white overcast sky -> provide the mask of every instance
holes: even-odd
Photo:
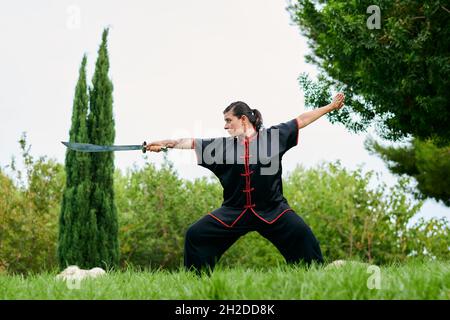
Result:
[[[2,167],[8,164],[12,155],[19,155],[18,138],[26,130],[34,155],[45,155],[64,162],[65,148],[59,141],[68,140],[74,91],[82,55],[86,52],[88,59],[88,82],[91,79],[103,28],[109,26],[110,75],[114,85],[114,110],[116,125],[116,144],[139,144],[145,141],[181,137],[207,137],[224,135],[222,110],[233,101],[242,100],[261,111],[266,126],[289,120],[304,112],[303,99],[297,80],[298,75],[304,71],[315,77],[317,68],[304,62],[304,56],[309,50],[297,26],[292,25],[283,0],[235,0],[69,1],[2,1],[0,13],[0,163]],[[300,164],[309,167],[324,161],[340,160],[345,167],[353,169],[362,164],[365,170],[375,170],[382,173],[383,180],[391,186],[395,181],[381,160],[368,154],[363,145],[366,134],[350,135],[342,125],[331,125],[325,117],[300,131],[299,145],[285,155],[283,166],[285,174]],[[210,175],[209,171],[196,165],[193,151],[171,150],[169,156],[181,177],[190,179]],[[161,164],[162,154],[151,154],[147,160],[138,152],[118,153],[116,155],[116,166],[122,169],[136,165],[141,166],[147,161]],[[450,217],[450,209],[428,199],[420,212],[420,216]]]

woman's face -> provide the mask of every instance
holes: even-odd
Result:
[[[230,111],[224,114],[224,118],[225,124],[224,129],[228,131],[228,133],[232,136],[238,136],[244,134],[245,130],[244,122],[246,117],[242,116],[239,120],[239,118],[233,115],[232,111]]]

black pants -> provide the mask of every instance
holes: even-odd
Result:
[[[229,248],[242,236],[251,231],[257,231],[264,237],[273,243],[284,257],[287,263],[293,263],[302,262],[309,264],[313,261],[319,263],[323,263],[323,259],[319,244],[309,226],[304,222],[302,218],[293,211],[288,211],[272,224],[267,224],[254,215],[250,210],[231,228],[226,227],[209,215],[203,217],[188,228],[185,238],[184,264],[187,269],[199,272],[203,269],[209,271],[213,270],[215,264],[225,252]]]

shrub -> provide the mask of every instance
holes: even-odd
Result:
[[[384,263],[404,260],[411,256],[436,256],[448,258],[448,244],[449,226],[446,220],[420,221],[412,227],[408,227],[411,217],[417,213],[423,203],[414,201],[408,194],[408,180],[401,179],[397,185],[389,188],[377,179],[375,188],[370,187],[374,172],[362,173],[361,169],[351,171],[344,168],[338,162],[320,165],[309,170],[299,167],[290,173],[284,183],[285,195],[293,209],[310,225],[319,241],[326,260],[345,259],[356,259],[376,263]],[[221,204],[221,187],[216,179],[198,179],[193,182],[181,180],[168,164],[159,170],[150,164],[141,169],[133,168],[124,177],[119,173],[115,180],[120,221],[122,264],[129,263],[143,267],[154,266],[173,268],[181,265],[183,257],[184,235],[188,226]],[[273,266],[285,260],[271,243],[253,231],[238,240],[222,257],[220,264],[259,267]]]
[[[121,249],[121,264],[130,263],[141,266],[161,266],[171,268],[179,267],[182,261],[184,244],[184,235],[189,225],[214,208],[220,205],[221,188],[218,184],[205,179],[198,179],[193,182],[181,180],[169,165],[164,166],[158,171],[153,164],[146,164],[143,169],[131,168],[124,176],[120,172],[116,172],[116,198],[119,215],[119,237]]]
[[[410,219],[419,211],[422,203],[414,200],[409,196],[408,191],[409,180],[403,178],[394,186],[389,188],[376,177],[373,170],[363,174],[361,168],[354,171],[350,171],[344,168],[338,162],[325,164],[307,170],[298,166],[288,177],[285,184],[285,194],[293,209],[305,219],[321,243],[321,248],[327,260],[355,258],[373,263],[383,263],[395,261],[403,261],[410,255],[424,256],[431,252],[443,257],[448,257],[448,239],[450,227],[447,221],[443,220],[437,221],[432,219],[425,223],[423,220],[409,228]],[[434,229],[433,233],[424,234],[424,223],[428,225],[425,229]],[[374,189],[370,187],[372,178],[377,178]],[[447,238],[447,251],[445,251],[445,242]]]
[[[299,166],[289,174],[284,182],[284,193],[292,208],[309,224],[319,241],[326,260],[345,259],[357,259],[379,264],[405,260],[414,257],[449,259],[450,227],[447,219],[421,219],[411,227],[410,221],[420,208],[421,204],[408,195],[408,180],[400,179],[398,184],[389,188],[377,179],[374,172],[363,173],[361,169],[348,171],[337,162],[324,164],[308,169]],[[216,178],[203,178],[192,181],[180,179],[170,163],[166,162],[160,169],[149,163],[142,168],[132,167],[124,173],[116,170],[114,187],[119,220],[119,236],[121,256],[120,265],[127,266],[175,269],[182,265],[185,233],[190,225],[222,204],[222,189]],[[0,272],[21,273],[50,270],[57,267],[56,251],[60,205],[65,178],[63,166],[45,157],[34,159],[29,153],[24,137],[20,140],[25,170],[21,172],[12,161],[10,176],[0,169]],[[252,232],[238,240],[224,255],[219,264],[227,266],[237,266],[264,268],[284,263],[284,259],[275,247],[257,233]]]
[[[25,172],[17,169],[14,160],[11,165],[11,169],[16,178],[15,180],[7,176],[4,171],[0,170],[0,268],[12,273],[37,272],[50,269],[56,266],[57,226],[61,193],[64,183],[64,174],[62,165],[53,160],[42,157],[36,160],[31,156],[27,147],[24,135],[20,141]]]

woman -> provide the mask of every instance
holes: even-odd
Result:
[[[185,239],[184,263],[186,268],[199,271],[205,268],[213,269],[215,264],[227,249],[242,236],[251,231],[256,231],[273,243],[288,263],[303,262],[307,264],[313,262],[322,263],[323,259],[319,244],[311,230],[298,214],[291,209],[282,192],[282,173],[281,160],[284,153],[298,143],[298,131],[332,110],[339,109],[344,105],[344,95],[339,92],[329,105],[304,113],[294,119],[266,129],[262,127],[262,116],[258,110],[249,108],[244,102],[234,102],[224,110],[225,129],[231,136],[226,138],[206,139],[186,139],[155,141],[147,145],[147,150],[157,152],[164,148],[195,149],[198,164],[212,171],[219,179],[223,188],[223,202],[221,207],[209,213],[188,228]]]

